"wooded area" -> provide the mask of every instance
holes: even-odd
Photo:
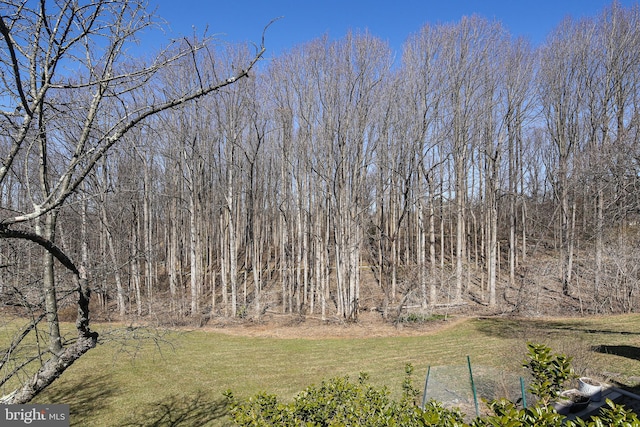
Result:
[[[88,6],[50,4],[46,2],[2,3],[0,179],[0,297],[4,307],[51,321],[80,307],[79,328],[96,345],[88,327],[90,289],[93,313],[115,319],[142,317],[170,321],[197,316],[259,317],[268,311],[356,320],[360,311],[378,309],[386,316],[390,309],[411,303],[427,312],[438,305],[470,301],[517,312],[530,304],[529,297],[550,284],[559,283],[569,305],[590,313],[634,311],[640,289],[640,214],[640,9],[614,3],[592,18],[562,21],[541,47],[511,36],[500,23],[473,16],[452,24],[428,25],[408,37],[402,52],[393,52],[385,42],[368,33],[351,33],[338,40],[322,37],[260,62],[264,46],[218,46],[207,40],[186,39],[173,43],[153,57],[131,56],[128,49],[139,31],[155,24],[140,2],[95,1]],[[59,331],[51,330],[53,354],[61,352]]]
[[[54,242],[88,271],[88,283],[103,309],[116,309],[117,316],[204,313],[259,316],[267,310],[356,318],[359,308],[386,307],[408,297],[424,306],[465,299],[472,282],[483,291],[476,297],[494,306],[504,286],[540,287],[540,280],[561,280],[565,294],[571,296],[579,285],[589,289],[588,309],[595,312],[628,311],[635,306],[638,284],[637,223],[639,210],[640,150],[638,145],[640,56],[638,8],[625,9],[615,3],[595,18],[563,21],[539,49],[509,35],[499,23],[472,16],[457,23],[425,27],[407,39],[400,63],[387,45],[370,33],[350,34],[339,40],[319,38],[265,62],[248,77],[210,97],[132,123],[122,142],[111,136],[127,116],[145,114],[143,107],[193,91],[211,77],[234,75],[233,64],[249,63],[252,55],[246,46],[206,47],[206,56],[192,56],[166,50],[164,59],[175,63],[152,74],[146,91],[137,90],[139,76],[127,73],[125,62],[86,64],[89,69],[70,75],[77,65],[61,64],[49,98],[37,105],[33,116],[47,132],[47,141],[39,141],[37,133],[24,125],[24,152],[13,153],[15,131],[24,123],[23,112],[3,111],[2,227],[19,224]],[[43,280],[41,250],[32,244],[2,240],[1,292],[5,302],[37,304],[42,298]],[[38,94],[15,92],[16,81],[5,80],[4,104],[35,103]],[[115,89],[106,90],[88,83],[98,67],[109,66]],[[376,280],[384,301],[361,300],[362,281]],[[98,94],[102,96],[100,117],[83,129]],[[12,71],[6,47],[5,73]],[[68,91],[62,82],[78,82]]]

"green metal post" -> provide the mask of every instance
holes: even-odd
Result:
[[[525,385],[524,380],[521,376],[520,378],[521,390],[522,398],[523,408],[527,408],[526,396],[525,389]]]
[[[479,409],[477,395],[473,377],[470,359],[470,356],[467,356],[468,366],[470,377],[471,386],[473,394],[474,401],[476,413],[476,416],[479,416]]]
[[[424,410],[426,404],[427,394],[427,390],[430,372],[430,366],[429,364],[425,382],[424,389],[423,391],[422,408]]]

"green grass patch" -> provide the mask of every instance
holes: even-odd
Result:
[[[634,377],[640,377],[640,315],[558,320],[516,320],[492,318],[469,320],[442,331],[423,336],[351,339],[281,339],[231,336],[209,331],[171,332],[164,335],[146,335],[144,330],[126,329],[120,334],[107,334],[108,325],[98,325],[106,338],[113,337],[85,355],[36,400],[43,403],[67,403],[71,405],[71,424],[77,426],[225,425],[227,421],[223,391],[231,389],[236,397],[246,398],[264,390],[288,400],[308,386],[329,378],[347,375],[356,380],[361,371],[369,374],[371,384],[388,386],[396,396],[400,393],[406,363],[414,365],[417,381],[422,381],[429,366],[464,365],[468,354],[474,366],[489,366],[520,373],[526,353],[526,342],[533,341],[547,344],[555,350],[573,356],[577,370],[614,375],[618,381],[631,383]]]
[[[436,321],[441,321],[446,320],[447,316],[442,314],[432,314],[412,313],[408,313],[401,316],[398,320],[399,323],[419,324],[423,324]]]

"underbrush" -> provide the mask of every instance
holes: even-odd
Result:
[[[423,324],[436,321],[443,321],[447,319],[447,316],[442,314],[429,314],[415,313],[411,312],[400,316],[397,321],[398,323],[409,324]]]

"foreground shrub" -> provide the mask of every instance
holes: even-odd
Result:
[[[323,382],[318,386],[311,386],[296,396],[291,403],[280,403],[275,395],[261,394],[244,402],[237,401],[231,392],[226,393],[230,406],[232,419],[239,426],[265,427],[270,426],[360,426],[369,427],[392,426],[464,426],[463,416],[459,411],[446,409],[439,402],[431,401],[423,409],[418,406],[416,399],[418,392],[413,386],[410,379],[413,369],[408,365],[406,379],[403,385],[403,394],[400,401],[390,400],[390,392],[386,387],[376,388],[367,383],[367,374],[361,374],[357,382],[351,381],[348,376],[335,378]]]
[[[568,380],[575,378],[574,370],[571,365],[571,358],[561,354],[554,354],[548,346],[541,344],[527,343],[528,354],[523,366],[528,369],[532,377],[532,381],[529,387],[529,391],[538,398],[541,403],[545,405],[554,401],[562,391],[565,384]]]
[[[528,362],[522,364],[529,369],[533,379],[529,389],[539,399],[535,405],[525,409],[505,398],[486,402],[491,414],[473,419],[470,423],[466,422],[463,414],[459,410],[445,408],[440,402],[430,401],[422,408],[418,403],[419,390],[414,387],[412,381],[413,367],[407,364],[405,378],[402,388],[402,395],[399,401],[391,400],[389,390],[385,387],[377,388],[367,384],[368,376],[361,373],[357,382],[351,381],[348,376],[335,378],[323,382],[318,386],[310,386],[298,395],[289,403],[280,402],[275,395],[260,394],[244,402],[236,399],[230,391],[226,393],[233,422],[239,426],[267,427],[276,426],[338,427],[345,426],[383,427],[387,426],[402,427],[425,426],[448,427],[496,427],[500,426],[521,427],[545,426],[550,427],[596,427],[609,426],[640,427],[640,423],[636,414],[609,400],[598,416],[585,420],[568,421],[564,415],[558,413],[551,404],[573,372],[569,357],[553,354],[549,348],[543,345],[529,344]]]
[[[551,406],[538,405],[528,408],[518,408],[511,402],[507,400],[491,401],[490,406],[495,414],[473,420],[472,427],[484,427],[488,426],[497,427],[501,426],[520,427],[538,426],[553,427],[601,427],[608,426],[631,427],[640,427],[640,422],[636,414],[607,399],[607,407],[602,408],[598,416],[593,416],[588,420],[577,419],[568,421],[565,416],[560,414]]]

